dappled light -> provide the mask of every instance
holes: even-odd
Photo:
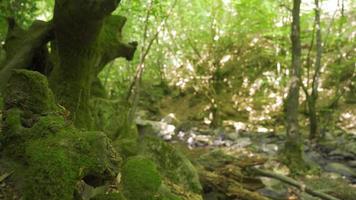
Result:
[[[350,0],[151,0],[2,0],[0,7],[0,200],[313,200],[356,200],[356,0]]]

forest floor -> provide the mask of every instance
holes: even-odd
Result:
[[[210,128],[207,123],[194,121],[197,115],[201,114],[203,105],[190,107],[190,100],[182,100],[165,102],[167,106],[161,107],[160,113],[165,115],[148,115],[149,111],[142,111],[135,123],[142,127],[150,126],[155,134],[168,142],[175,144],[189,156],[193,162],[202,165],[206,169],[219,175],[224,174],[220,178],[231,179],[224,182],[236,181],[241,182],[242,177],[232,172],[238,170],[232,166],[240,163],[230,162],[232,157],[243,162],[253,162],[258,168],[262,168],[283,176],[291,176],[289,167],[284,165],[279,153],[284,147],[285,135],[280,127],[274,132],[270,127],[262,128],[257,124],[251,124],[247,121],[241,122],[226,123],[218,128]],[[304,159],[310,168],[305,174],[295,177],[299,183],[334,196],[344,200],[354,200],[356,195],[356,138],[355,125],[352,116],[343,114],[337,122],[337,128],[324,132],[323,139],[316,144],[310,142],[306,139],[304,143]],[[317,199],[289,185],[271,178],[261,178],[261,183],[257,181],[245,187],[271,199],[278,199],[282,200],[295,198],[309,200]],[[214,191],[214,188],[205,188],[205,199],[212,200],[218,199],[218,193],[226,193],[230,191]],[[355,110],[343,105],[342,110],[346,110],[352,114]],[[227,161],[221,158],[225,156],[232,156]],[[273,127],[281,126],[272,123]],[[301,131],[307,133],[307,129]],[[230,199],[225,197],[221,199]]]
[[[204,106],[198,103],[195,108],[189,107],[190,100],[181,100],[179,105],[169,102],[167,107],[160,107],[161,111],[151,115],[152,111],[143,109],[138,114],[136,123],[142,134],[152,134],[174,145],[187,155],[198,170],[204,189],[204,199],[211,200],[228,199],[226,200],[245,199],[241,196],[250,196],[252,200],[255,194],[261,195],[255,199],[292,200],[318,200],[301,189],[272,178],[260,177],[248,173],[244,168],[253,167],[267,170],[281,176],[291,177],[291,171],[284,163],[279,153],[284,147],[285,134],[278,129],[278,131],[271,131],[270,127],[264,128],[250,128],[254,127],[264,127],[254,124],[249,124],[247,120],[243,122],[225,123],[219,128],[210,128],[204,119],[198,122],[200,111]],[[356,192],[356,135],[353,131],[355,127],[351,126],[353,118],[349,116],[342,116],[342,120],[338,122],[340,128],[325,132],[324,139],[317,144],[311,143],[305,139],[304,148],[305,152],[304,157],[306,163],[310,166],[310,170],[304,174],[293,177],[297,182],[316,191],[322,192],[344,200],[355,200]],[[9,177],[15,176],[0,159],[0,199],[10,199],[15,200],[20,199],[14,183]],[[355,111],[344,107],[345,110]]]
[[[248,159],[255,160],[263,160],[263,162],[257,164],[261,167],[277,174],[288,176],[290,175],[290,170],[281,160],[278,153],[283,147],[285,139],[283,134],[237,131],[226,132],[222,129],[211,129],[199,127],[193,127],[189,129],[181,130],[176,131],[173,118],[167,117],[159,121],[138,120],[137,123],[142,126],[149,124],[154,127],[155,131],[159,137],[180,147],[188,155],[192,158],[193,162],[198,162],[203,157],[208,159],[201,162],[211,168],[216,161],[214,154],[222,153],[222,157],[225,155],[234,157],[238,160],[244,158],[245,163]],[[356,135],[344,133],[342,130],[337,133],[328,135],[327,138],[318,144],[310,144],[307,140],[305,143],[305,160],[311,168],[309,172],[304,176],[298,178],[298,181],[311,187],[337,196],[341,199],[353,199],[356,195]],[[272,199],[287,199],[294,191],[293,187],[270,178],[261,178],[263,187],[256,186],[256,191],[263,195]],[[216,199],[216,191],[212,191],[206,190],[205,199]],[[217,168],[209,170],[219,173],[222,165],[216,164]],[[315,199],[306,194],[298,194],[304,196],[300,199]],[[225,166],[233,163],[226,162],[226,160],[221,160]],[[231,178],[231,174],[227,174],[225,178]],[[352,189],[344,191],[343,187]],[[345,194],[334,194],[336,191]]]

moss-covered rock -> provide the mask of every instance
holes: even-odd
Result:
[[[75,187],[77,181],[83,179],[90,185],[96,186],[105,184],[105,182],[114,178],[118,172],[121,161],[120,158],[113,149],[108,138],[103,134],[95,132],[67,132],[63,130],[58,133],[47,137],[29,141],[26,146],[25,157],[28,168],[26,177],[25,199],[34,199],[38,200],[47,199],[69,200],[73,199],[73,195]]]
[[[97,195],[94,197],[90,199],[92,200],[126,200],[126,198],[120,193],[110,193],[108,194],[103,194]]]
[[[129,159],[123,167],[122,174],[122,182],[124,190],[124,194],[128,199],[133,200],[149,200],[154,199],[157,195],[158,190],[161,184],[161,177],[156,167],[155,163],[151,161],[151,160],[141,156],[137,156]]]
[[[5,110],[15,107],[25,112],[25,117],[33,117],[32,115],[37,114],[35,115],[47,114],[51,112],[55,112],[57,109],[54,98],[53,94],[48,86],[48,82],[46,77],[37,72],[25,70],[14,70],[8,83],[8,87],[6,87],[4,96],[5,98]]]
[[[159,188],[157,200],[181,200],[181,198],[171,192],[170,188],[164,184],[162,184],[160,188]]]
[[[197,172],[195,168],[189,160],[178,150],[169,144],[155,137],[147,136],[142,139],[142,153],[153,160],[156,164],[162,176],[166,178],[170,181],[178,185],[182,185],[186,191],[201,194],[202,189]]]
[[[127,123],[126,126],[123,126],[118,138],[115,140],[114,145],[118,152],[119,152],[126,157],[137,155],[139,151],[139,136],[136,125],[132,123]]]
[[[6,91],[4,118],[4,137],[1,138],[2,148],[2,155],[7,157],[24,166],[24,185],[21,191],[25,200],[72,200],[77,182],[83,180],[88,184],[95,187],[103,184],[107,181],[111,181],[117,177],[121,163],[121,158],[111,144],[111,140],[102,132],[86,132],[80,131],[73,126],[59,110],[54,101],[52,93],[49,89],[46,78],[37,72],[31,72],[23,70],[14,71]]]

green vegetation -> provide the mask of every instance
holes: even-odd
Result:
[[[142,200],[147,199],[149,200],[154,199],[155,195],[156,195],[161,184],[161,178],[155,164],[150,160],[146,158],[142,157],[133,157],[128,160],[123,167],[123,172],[122,181],[124,189],[124,193],[127,198],[132,199]]]
[[[146,0],[53,0],[2,0],[0,7],[0,199],[11,200],[117,200],[200,200],[237,199],[254,200],[277,199],[352,199],[354,194],[351,188],[356,181],[356,34],[356,0],[172,0],[166,1]]]

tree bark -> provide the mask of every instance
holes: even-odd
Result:
[[[318,126],[317,112],[316,108],[316,104],[318,97],[318,91],[321,68],[322,50],[322,37],[321,32],[320,13],[320,9],[319,0],[315,0],[315,13],[316,35],[316,58],[314,75],[312,85],[312,92],[310,96],[310,100],[308,101],[309,109],[310,134],[309,136],[311,140],[315,140],[319,137]]]
[[[292,10],[293,20],[291,30],[292,52],[292,58],[291,73],[289,89],[286,104],[286,117],[287,139],[285,145],[284,151],[285,159],[286,164],[289,166],[293,173],[297,173],[304,168],[303,155],[303,148],[302,137],[299,131],[298,113],[299,103],[300,76],[301,60],[301,52],[300,29],[300,8],[301,0],[293,0],[293,12]]]
[[[119,3],[117,0],[107,0],[87,2],[83,0],[57,0],[55,5],[54,14],[54,31],[55,35],[54,48],[54,52],[58,58],[58,63],[55,65],[50,77],[50,85],[55,94],[58,102],[71,112],[71,118],[76,126],[80,128],[92,129],[92,120],[89,103],[91,95],[91,86],[92,82],[107,63],[119,56],[131,59],[136,48],[136,44],[126,44],[121,42],[121,30],[127,19],[117,16],[110,16],[110,13],[115,10]]]

